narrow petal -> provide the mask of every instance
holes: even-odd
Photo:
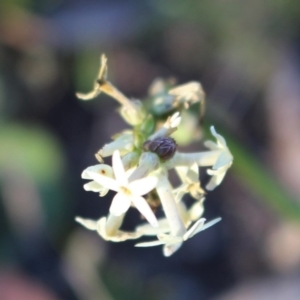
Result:
[[[217,169],[219,169],[223,167],[228,166],[228,169],[231,164],[233,160],[233,158],[229,151],[223,151],[218,158],[212,168],[216,170]]]
[[[109,210],[112,215],[119,216],[123,214],[129,209],[131,202],[129,197],[124,194],[120,193],[117,193],[114,197],[111,205]]]
[[[219,146],[221,146],[221,148],[227,148],[227,145],[225,140],[221,135],[217,133],[214,127],[215,126],[211,126],[210,128],[211,132],[215,137],[217,140]]]
[[[183,238],[185,241],[190,238],[194,236],[197,232],[201,231],[202,228],[204,224],[206,219],[204,218],[199,219],[195,224],[194,222],[193,226],[184,234]]]
[[[144,242],[136,244],[135,247],[150,247],[162,245],[165,243],[158,240],[155,241],[145,242]]]
[[[133,194],[139,196],[145,195],[155,188],[158,182],[158,181],[157,177],[152,176],[148,176],[150,177],[147,177],[133,181],[128,184],[128,187],[132,193]]]
[[[92,171],[87,171],[87,173],[91,178],[91,179],[95,180],[98,184],[102,185],[102,186],[114,191],[119,191],[119,186],[116,180],[108,177],[106,176],[104,176]]]
[[[165,245],[163,248],[163,253],[165,257],[168,257],[175,253],[181,246],[182,244],[180,241],[180,243],[169,245]]]
[[[75,221],[79,223],[85,227],[90,230],[96,230],[97,228],[97,221],[89,219],[85,219],[80,217],[76,217],[75,220]]]
[[[130,200],[132,201],[135,206],[146,219],[153,227],[158,227],[158,222],[153,212],[150,207],[146,201],[143,197],[137,196],[132,195],[131,197],[130,195]]]
[[[195,221],[199,219],[203,214],[204,212],[204,208],[203,201],[197,201],[196,203],[192,205],[188,212],[189,216],[189,218],[191,221]]]
[[[221,221],[221,218],[217,218],[201,226],[201,224],[198,225],[200,226],[196,226],[199,228],[194,228],[197,230],[193,230],[192,234],[189,235],[189,237],[186,237],[187,239],[192,237],[200,232],[201,232],[214,225],[220,221]],[[200,219],[200,220],[194,224],[195,226],[198,222],[200,223],[201,220],[204,220],[202,219]],[[189,230],[187,234],[191,231]]]
[[[206,186],[207,191],[208,190],[212,190],[218,186],[222,181],[225,176],[226,172],[227,171],[221,171],[217,172],[214,176],[213,174],[214,171],[208,172],[211,170],[207,170],[207,173],[211,175],[213,175],[212,177]]]
[[[214,142],[210,140],[208,140],[204,142],[204,146],[210,149],[211,150],[219,150],[219,149],[218,145]]]
[[[175,128],[178,127],[181,121],[181,117],[179,112],[174,113],[171,117],[170,120],[170,122],[169,123],[171,128]]]
[[[173,236],[169,234],[160,234],[156,237],[158,237],[158,239],[166,244],[170,245],[173,244],[177,244],[182,242],[182,237],[180,236]]]
[[[204,225],[201,229],[201,231],[203,231],[208,228],[214,225],[222,220],[222,218],[218,217],[220,218],[217,218],[208,222],[205,224]],[[195,234],[198,233],[197,231]]]
[[[120,231],[118,232],[118,236],[120,240],[121,241],[125,241],[131,239],[137,239],[141,237],[142,235],[142,233],[136,232],[128,232]]]
[[[137,232],[141,232],[143,235],[150,236],[156,236],[159,234],[166,233],[170,232],[170,227],[168,222],[166,218],[164,218],[158,220],[159,227],[155,228],[154,228],[149,224],[148,223],[137,226],[136,229]]]
[[[83,187],[85,191],[100,192],[104,191],[102,190],[106,190],[108,189],[104,187],[95,181],[91,181],[87,183],[83,185]]]
[[[96,164],[98,165],[94,165],[87,168],[82,172],[81,177],[84,179],[91,179],[90,174],[89,176],[88,171],[94,172],[104,176],[109,176],[107,177],[113,178],[113,171],[111,166],[104,164]]]
[[[118,182],[119,186],[127,186],[128,184],[128,179],[127,179],[123,164],[120,156],[120,152],[117,150],[113,152],[112,163],[115,177],[117,182]]]

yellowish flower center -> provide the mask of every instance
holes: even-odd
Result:
[[[119,188],[121,189],[121,192],[127,195],[131,195],[131,192],[128,188],[124,187]]]

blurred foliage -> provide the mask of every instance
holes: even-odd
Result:
[[[64,161],[61,150],[57,140],[48,132],[36,126],[27,126],[16,124],[7,124],[4,126],[0,126],[0,142],[1,146],[0,151],[0,169],[5,169],[10,167],[24,170],[38,183],[47,183],[49,184],[57,181],[61,176],[64,169]]]

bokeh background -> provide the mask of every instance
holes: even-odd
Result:
[[[121,0],[117,1],[85,0],[1,0],[0,11],[0,300],[55,300],[60,299],[73,300],[153,300],[211,299],[216,300],[254,299],[291,300],[300,299],[300,33],[300,3],[295,0],[252,1],[226,0],[148,0],[141,1]],[[210,219],[219,216],[223,218],[222,222],[184,244],[182,248],[170,258],[163,258],[160,248],[136,249],[133,241],[119,244],[106,243],[94,233],[81,228],[74,220],[75,215],[96,219],[108,212],[109,199],[99,199],[95,193],[88,193],[83,190],[80,175],[83,169],[96,163],[94,154],[116,132],[124,128],[124,124],[116,113],[117,104],[105,95],[86,103],[75,98],[75,91],[88,92],[98,71],[100,53],[107,53],[110,80],[129,97],[139,98],[146,95],[149,86],[156,77],[176,78],[179,83],[195,80],[202,83],[207,95],[207,109],[203,129],[214,124],[219,132],[225,136],[235,158],[234,163],[222,185],[207,195],[205,217]],[[129,217],[125,225],[131,228],[135,225]]]

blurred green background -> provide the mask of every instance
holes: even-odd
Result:
[[[202,299],[224,300],[247,299],[300,300],[300,136],[298,132],[300,125],[300,2],[295,0],[252,1],[224,0],[146,0],[142,1],[60,0],[2,0],[0,4],[0,264],[0,300],[50,299],[107,300],[157,299],[161,300]],[[129,97],[140,98],[146,95],[149,86],[156,77],[174,78],[180,83],[195,80],[201,82],[207,95],[207,109],[202,133],[205,139],[209,136],[208,127],[214,124],[219,133],[225,136],[234,156],[234,163],[221,186],[207,196],[205,218],[222,216],[222,222],[188,242],[170,258],[163,258],[160,248],[136,249],[133,242],[118,244],[106,243],[95,234],[84,229],[74,222],[75,215],[96,219],[107,213],[111,196],[99,199],[96,194],[84,192],[80,175],[84,168],[95,163],[94,153],[115,133],[124,128],[124,124],[116,113],[117,103],[103,95],[91,102],[83,102],[75,98],[75,91],[88,92],[98,71],[100,53],[107,54],[110,80]],[[129,215],[124,226],[132,229],[136,224]],[[199,143],[184,149],[191,152],[199,148]],[[209,178],[203,173],[203,183]]]

